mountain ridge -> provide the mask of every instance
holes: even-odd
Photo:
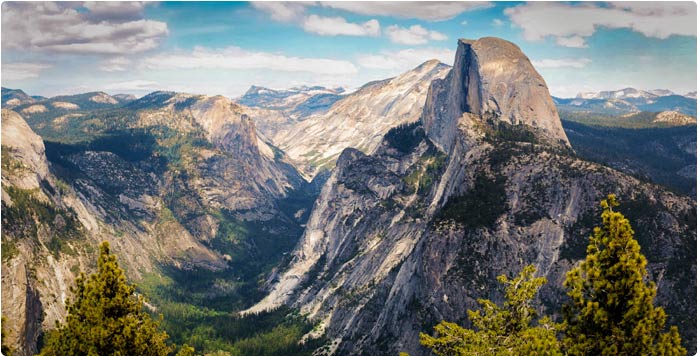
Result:
[[[276,274],[267,297],[245,312],[251,313],[286,305],[298,308],[320,324],[319,329],[308,337],[324,333],[330,340],[330,354],[394,354],[402,351],[425,356],[429,352],[418,345],[418,335],[441,320],[466,322],[465,310],[476,308],[478,298],[496,299],[496,276],[503,273],[513,274],[530,262],[550,281],[537,298],[538,307],[556,313],[550,306],[560,305],[566,294],[559,282],[566,271],[585,255],[584,237],[594,225],[596,201],[612,191],[631,205],[623,211],[636,223],[635,230],[653,271],[666,271],[652,274],[659,287],[659,301],[671,316],[671,323],[695,331],[694,320],[683,317],[695,313],[695,281],[685,278],[682,266],[694,263],[695,226],[692,222],[696,207],[692,199],[678,196],[604,166],[578,159],[562,142],[558,115],[547,117],[551,126],[518,115],[519,105],[527,106],[529,100],[545,100],[543,108],[549,112],[554,108],[546,89],[526,91],[511,107],[500,107],[507,117],[498,117],[488,110],[495,104],[482,101],[484,97],[509,98],[480,88],[482,78],[473,64],[461,66],[473,59],[467,47],[480,41],[459,43],[453,71],[442,81],[435,81],[425,111],[434,115],[389,131],[375,151],[369,155],[351,147],[344,150],[316,202],[288,269]],[[514,47],[508,43],[486,39],[485,46],[502,45],[505,52]],[[693,331],[683,333],[685,345],[694,345]],[[522,81],[537,84],[539,75]],[[509,75],[529,77],[527,70]],[[480,56],[481,65],[488,68],[490,63]]]
[[[351,147],[369,153],[381,142],[381,136],[391,128],[401,124],[415,121],[420,117],[425,99],[425,94],[431,81],[446,74],[449,66],[431,59],[415,68],[396,77],[368,83],[356,91],[335,102],[327,111],[312,115],[284,130],[270,138],[293,159],[301,163],[302,171],[310,178],[324,170],[332,168],[336,159],[344,148]]]

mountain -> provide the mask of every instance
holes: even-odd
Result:
[[[37,99],[28,95],[23,91],[19,89],[11,89],[3,87],[1,88],[2,96],[2,104],[3,108],[12,108],[24,104],[34,103]]]
[[[563,125],[574,149],[578,155],[590,161],[597,162],[634,176],[645,181],[650,181],[667,187],[675,192],[695,198],[697,194],[696,190],[697,174],[697,131],[695,126],[663,127],[631,128],[610,126],[606,127],[571,121],[563,121]]]
[[[84,116],[84,113],[93,110],[117,108],[123,102],[103,92],[90,92],[80,94],[58,96],[49,98],[25,100],[8,107],[21,114],[31,123],[32,120],[43,120],[73,117],[77,115]]]
[[[614,115],[628,114],[643,111],[655,112],[666,111],[677,111],[692,116],[697,116],[697,98],[691,93],[682,96],[665,89],[658,89],[646,91],[630,88],[625,88],[620,90],[608,91],[579,93],[575,98],[553,98],[559,111],[567,111]]]
[[[577,94],[576,98],[587,99],[635,99],[639,98],[648,99],[660,96],[673,95],[674,93],[668,90],[656,89],[658,90],[646,91],[628,87],[623,89],[610,91],[590,92],[586,92]]]
[[[316,192],[301,177],[281,151],[259,134],[245,108],[221,96],[205,96],[166,92],[156,92],[126,104],[57,117],[34,115],[27,121],[44,136],[38,137],[18,113],[3,109],[2,182],[3,315],[8,317],[9,340],[19,355],[35,355],[39,333],[54,327],[54,321],[66,317],[64,301],[77,273],[94,271],[96,246],[103,240],[109,241],[131,280],[136,281],[153,306],[177,327],[172,315],[182,308],[226,315],[248,306],[260,296],[257,287],[260,280],[284,258],[298,240]],[[97,95],[92,93],[74,97],[52,98],[46,105],[63,102],[81,105]],[[102,105],[110,98],[100,95]]]
[[[127,103],[131,101],[136,100],[137,98],[135,95],[131,94],[117,94],[112,97],[115,99],[119,102],[122,103]]]
[[[344,149],[316,201],[302,237],[288,266],[272,276],[269,295],[246,312],[257,312],[283,305],[295,307],[320,324],[309,338],[324,334],[330,341],[324,351],[339,354],[395,354],[402,350],[414,355],[428,355],[428,351],[418,345],[418,332],[428,332],[440,319],[466,324],[466,310],[477,308],[477,298],[501,299],[496,275],[513,275],[530,262],[550,281],[537,296],[538,309],[555,315],[566,296],[562,286],[565,272],[585,256],[586,237],[598,222],[597,202],[609,193],[616,193],[622,202],[621,211],[630,218],[658,290],[657,300],[670,315],[669,323],[683,330],[684,343],[692,353],[695,345],[696,281],[687,271],[696,269],[696,202],[615,170],[577,157],[571,148],[543,79],[516,45],[500,39],[459,40],[455,64],[444,79],[432,82],[420,121],[389,130],[375,151],[368,155],[356,149]]]
[[[674,111],[650,112],[649,111],[635,112],[620,115],[602,114],[597,114],[588,112],[574,111],[562,111],[560,115],[563,120],[577,122],[589,125],[609,127],[634,128],[641,128],[668,127],[697,125],[697,118]]]
[[[134,278],[157,269],[157,264],[200,266],[215,270],[226,268],[224,257],[206,248],[177,223],[168,223],[170,233],[158,230],[166,227],[147,213],[156,214],[161,208],[152,196],[132,194],[146,178],[126,169],[118,172],[119,176],[112,178],[132,183],[131,189],[117,194],[108,194],[91,180],[85,178],[67,181],[55,175],[54,165],[47,160],[45,143],[33,132],[19,114],[3,109],[2,116],[2,183],[2,230],[3,268],[2,283],[2,310],[12,327],[6,327],[9,343],[14,346],[18,355],[32,355],[36,353],[37,342],[42,330],[53,328],[56,320],[63,320],[66,312],[64,302],[69,295],[69,289],[81,270],[94,268],[94,253],[100,240],[109,240],[126,263],[130,276]],[[103,152],[85,152],[91,158],[112,159],[103,164],[104,171],[90,172],[107,177],[126,163]],[[146,217],[139,219],[125,217],[131,215]]]
[[[326,111],[312,115],[294,124],[288,130],[279,130],[271,138],[274,143],[288,154],[292,160],[299,161],[303,171],[308,177],[312,177],[322,171],[332,168],[343,149],[353,147],[367,153],[372,152],[381,141],[383,135],[390,129],[401,124],[416,121],[421,114],[429,84],[432,80],[444,77],[449,70],[448,66],[436,60],[431,60],[397,77],[370,83],[337,101]]]
[[[307,116],[317,112],[324,111],[341,98],[344,92],[343,88],[330,89],[319,86],[303,86],[292,88],[285,90],[277,90],[256,86],[251,86],[249,90],[241,97],[237,99],[237,102],[245,106],[269,109],[280,111],[294,119]]]

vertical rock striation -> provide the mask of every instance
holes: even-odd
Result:
[[[428,92],[426,104],[423,111],[422,121],[429,138],[444,151],[449,151],[454,142],[458,123],[464,112],[480,116],[483,120],[496,119],[514,125],[527,125],[542,131],[543,135],[555,143],[569,145],[556,109],[543,78],[536,71],[529,60],[515,44],[498,38],[487,37],[476,40],[459,39],[453,68],[445,79],[434,80]]]

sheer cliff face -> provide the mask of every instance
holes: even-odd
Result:
[[[659,288],[658,300],[672,317],[669,323],[681,326],[688,345],[694,345],[695,315],[695,280],[683,271],[695,269],[695,202],[641,182],[612,169],[576,158],[569,150],[556,113],[545,117],[552,105],[545,85],[524,56],[510,56],[518,47],[499,39],[482,39],[474,42],[460,41],[454,70],[445,80],[434,82],[421,123],[389,132],[371,156],[350,148],[344,151],[317,201],[287,272],[280,273],[268,296],[249,311],[259,311],[285,304],[294,306],[321,323],[321,329],[332,342],[330,349],[338,354],[394,354],[404,350],[415,356],[428,353],[418,345],[418,332],[431,332],[431,327],[441,320],[466,323],[466,310],[477,308],[477,298],[501,299],[502,295],[495,277],[501,274],[514,275],[527,264],[533,264],[550,282],[538,295],[540,308],[555,315],[566,296],[562,286],[566,271],[585,255],[586,237],[598,222],[597,201],[613,192],[623,201],[623,212],[632,219],[637,236],[650,262],[649,269]]]
[[[569,145],[556,109],[543,78],[536,71],[529,60],[516,45],[501,39],[488,37],[477,40],[459,40],[453,68],[444,80],[435,80],[430,88],[422,118],[427,133],[431,140],[444,151],[449,151],[453,143],[458,123],[464,112],[480,116],[482,120],[495,119],[514,125],[522,124],[535,128],[554,143]]]

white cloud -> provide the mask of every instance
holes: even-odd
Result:
[[[103,61],[100,67],[101,70],[107,72],[116,72],[127,71],[131,62],[130,60],[124,57],[116,57]]]
[[[437,59],[444,63],[452,63],[454,59],[454,51],[446,48],[419,48],[417,49],[411,48],[395,52],[393,51],[386,51],[379,54],[365,55],[358,58],[357,61],[360,66],[370,69],[375,69],[403,71],[410,70],[428,60],[433,59]]]
[[[283,22],[294,22],[300,24],[303,29],[307,32],[325,36],[335,36],[339,35],[354,36],[379,36],[381,29],[379,22],[373,19],[363,23],[353,23],[340,16],[332,17],[321,16],[314,14],[306,16],[305,13],[307,7],[314,5],[314,2],[253,2],[252,7],[268,13],[273,20]]]
[[[2,77],[3,81],[17,81],[21,80],[28,79],[38,78],[43,70],[53,67],[51,65],[39,63],[24,63],[18,62],[16,63],[2,63]]]
[[[696,36],[697,25],[696,4],[692,2],[649,2],[643,3],[635,2],[611,3],[609,7],[601,7],[596,4],[573,5],[561,3],[541,2],[533,2],[506,9],[504,12],[510,19],[514,25],[523,29],[523,35],[526,40],[537,41],[552,36],[561,45],[577,47],[585,46],[585,38],[591,36],[599,27],[612,28],[626,28],[650,37],[664,39],[672,35]]]
[[[270,2],[266,1],[264,2],[252,2],[251,5],[257,9],[261,10],[269,14],[273,20],[284,22],[289,22],[299,20],[305,12],[305,8],[310,4],[299,2]]]
[[[334,2],[322,2],[321,6],[344,10],[359,14],[371,16],[385,16],[418,19],[429,21],[442,21],[451,19],[464,12],[475,9],[492,7],[493,6],[490,2],[474,1],[467,2],[463,1],[454,2],[434,1],[412,2],[395,1],[383,2]]]
[[[145,2],[134,1],[132,2],[126,1],[122,2],[112,1],[87,1],[82,5],[89,11],[84,15],[94,22],[107,21],[112,21],[123,22],[137,20],[143,18],[143,10],[146,4]]]
[[[460,23],[460,24],[464,26],[468,25],[468,21],[464,20]]]
[[[556,39],[556,43],[561,46],[575,48],[584,48],[588,47],[584,38],[580,36],[574,35],[575,36],[565,37],[557,37]]]
[[[502,27],[504,24],[505,23],[501,20],[499,19],[493,19],[492,22],[492,26],[497,27]]]
[[[532,62],[534,66],[538,69],[553,68],[583,68],[591,62],[591,60],[587,58],[563,58],[561,59],[544,59],[537,61]]]
[[[410,45],[415,45],[428,43],[429,40],[442,41],[447,39],[447,36],[437,31],[431,31],[419,25],[414,25],[408,28],[403,28],[396,25],[393,25],[388,27],[385,31],[391,41],[395,43]]]
[[[370,36],[374,37],[380,35],[380,25],[378,21],[373,19],[361,24],[347,22],[347,20],[342,17],[324,17],[316,15],[310,15],[303,20],[302,24],[302,28],[307,32],[313,33],[325,36],[347,35],[348,36]]]
[[[127,3],[121,5],[85,4],[86,11],[77,11],[78,3],[28,2],[4,2],[2,14],[2,49],[28,50],[51,52],[102,54],[118,54],[142,52],[157,47],[161,39],[168,34],[167,24],[163,22],[136,18],[143,5]]]
[[[288,72],[306,72],[320,74],[340,75],[357,73],[357,68],[350,61],[321,58],[290,57],[280,54],[249,51],[236,47],[229,47],[221,49],[213,49],[201,47],[197,47],[190,52],[164,53],[145,58],[140,62],[143,68],[159,70],[164,69],[225,69],[240,70],[263,69]]]

